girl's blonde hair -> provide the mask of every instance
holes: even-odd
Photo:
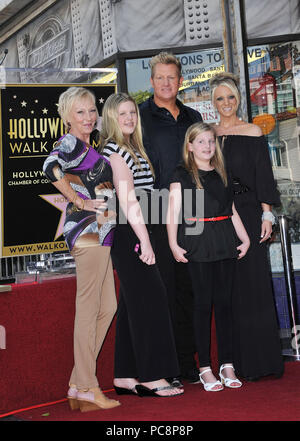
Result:
[[[194,156],[193,152],[189,151],[188,144],[193,142],[197,136],[204,132],[209,131],[213,133],[216,143],[216,148],[215,153],[210,162],[210,163],[214,168],[220,176],[225,186],[229,185],[228,184],[227,177],[223,156],[217,136],[213,126],[203,122],[197,122],[190,126],[187,130],[185,137],[183,149],[183,158],[184,164],[186,169],[190,174],[194,183],[196,184],[196,188],[201,189],[203,188],[199,174],[197,165]]]
[[[67,130],[69,129],[68,118],[70,114],[73,105],[76,100],[90,98],[96,106],[96,102],[95,95],[89,90],[83,87],[75,87],[71,86],[59,96],[58,106],[57,110]],[[99,116],[97,109],[97,117]]]
[[[110,95],[107,99],[103,107],[102,114],[102,119],[100,137],[100,144],[99,149],[102,150],[108,142],[112,141],[128,152],[132,157],[137,167],[141,169],[141,165],[136,153],[138,153],[147,161],[154,177],[154,171],[151,163],[146,153],[143,145],[141,123],[140,115],[138,107],[134,99],[125,93],[120,92]],[[118,123],[118,110],[120,105],[126,102],[131,102],[134,104],[137,115],[137,125],[128,142],[123,135]]]

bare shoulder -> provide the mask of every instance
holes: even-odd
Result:
[[[263,134],[261,129],[258,125],[251,123],[246,123],[244,127],[245,135],[257,137],[263,136],[261,135]]]
[[[262,131],[259,126],[252,123],[250,123],[243,121],[239,121],[236,125],[225,128],[220,125],[216,124],[213,125],[214,128],[217,134],[217,136],[228,135],[232,135],[249,136],[258,137],[262,136]]]

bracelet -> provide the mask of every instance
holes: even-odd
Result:
[[[73,201],[73,205],[72,210],[74,212],[78,212],[84,210],[84,199],[80,198],[79,198],[82,202],[82,208],[78,208],[75,204],[77,197],[77,195],[76,195]]]
[[[271,211],[263,211],[262,217],[262,221],[266,220],[271,222],[272,224],[273,225],[274,225],[276,221],[275,217]]]
[[[85,203],[84,199],[83,199],[79,197],[79,198],[82,202],[82,208],[79,209],[78,207],[78,211],[80,211],[84,210]]]
[[[74,204],[77,197],[77,193],[75,192],[74,194],[74,198],[70,200],[73,204]]]
[[[69,200],[74,206],[77,197],[77,193],[75,191],[74,193],[74,197],[73,198],[69,198]]]

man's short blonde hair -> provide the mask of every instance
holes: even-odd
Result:
[[[165,64],[175,64],[178,70],[178,76],[181,77],[181,63],[179,59],[180,58],[178,58],[172,54],[167,52],[161,52],[155,56],[152,57],[150,61],[151,73],[151,78],[155,77],[154,76],[155,67],[158,63]]]

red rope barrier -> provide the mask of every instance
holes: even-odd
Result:
[[[8,412],[9,413],[2,414],[1,413],[0,418],[3,418],[8,416],[15,415],[15,414],[31,410],[43,407],[45,407],[57,404],[62,403],[67,401],[67,398],[66,398],[55,401],[45,403],[32,406],[25,408],[20,409]],[[114,389],[108,389],[110,390],[103,391],[103,393],[114,391]]]

